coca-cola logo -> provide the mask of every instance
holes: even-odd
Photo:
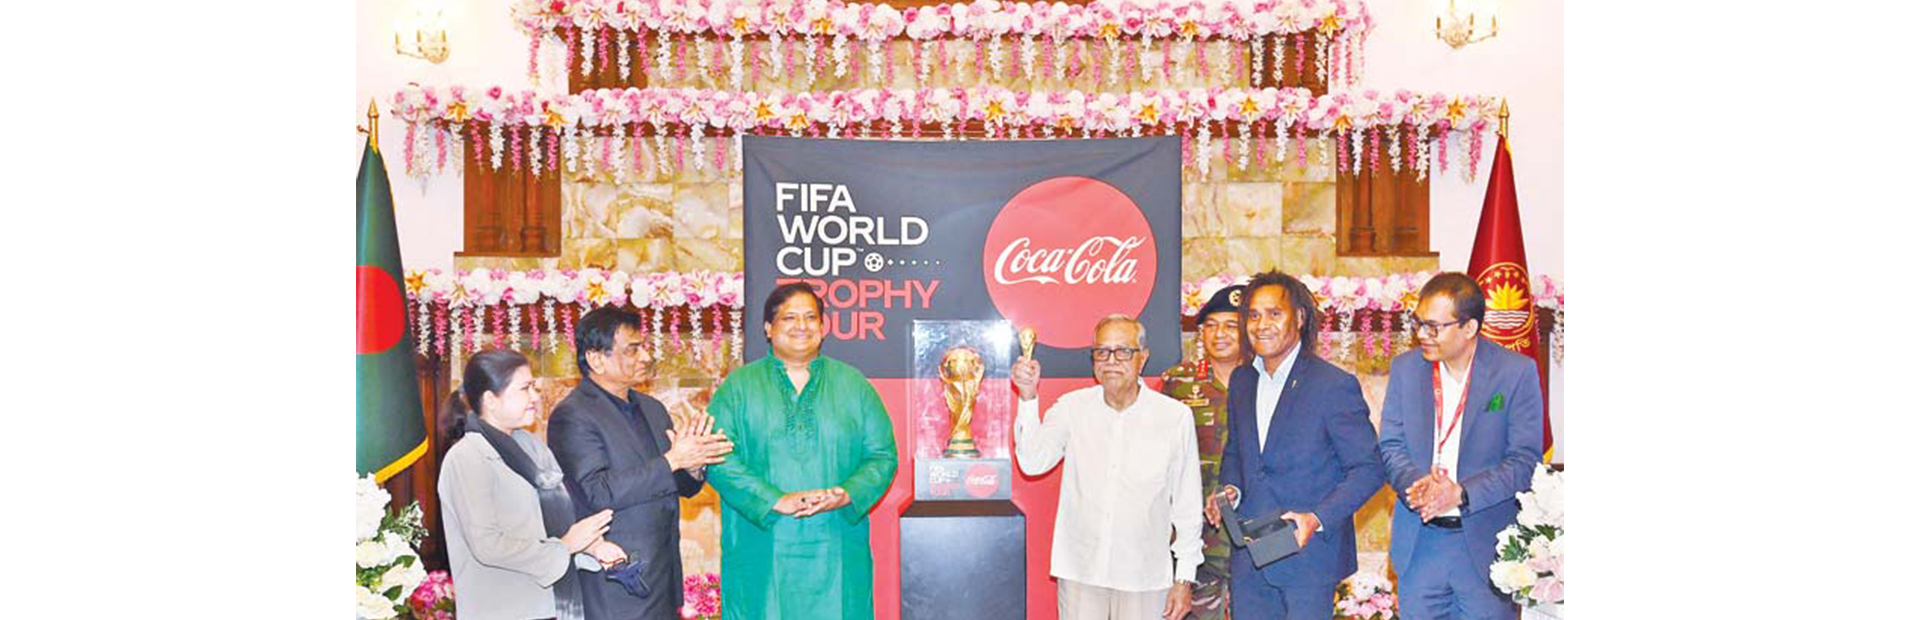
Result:
[[[983,464],[975,464],[970,467],[965,476],[964,486],[968,494],[976,498],[985,498],[991,496],[999,487],[999,474],[993,467]]]
[[[1002,208],[988,232],[982,256],[988,294],[999,313],[1017,326],[1034,328],[1041,343],[1060,348],[1082,348],[1092,345],[1092,328],[1100,317],[1116,313],[1137,316],[1147,303],[1156,279],[1157,252],[1152,231],[1143,213],[1130,197],[1107,183],[1087,177],[1059,177],[1039,182],[1019,192]]]

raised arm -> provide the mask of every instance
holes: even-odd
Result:
[[[1014,363],[1010,373],[1015,388],[1017,403],[1014,430],[1014,444],[1016,459],[1022,472],[1030,476],[1041,475],[1055,467],[1064,456],[1069,434],[1067,420],[1073,412],[1055,405],[1042,422],[1038,402],[1038,385],[1041,375],[1040,363],[1030,358],[1023,357]]]

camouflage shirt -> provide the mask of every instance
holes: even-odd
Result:
[[[1162,392],[1188,405],[1194,416],[1202,474],[1203,498],[1210,497],[1218,491],[1221,460],[1229,428],[1227,413],[1228,372],[1212,372],[1210,363],[1183,362],[1165,373]],[[1192,618],[1209,619],[1225,618],[1227,610],[1225,602],[1230,546],[1224,532],[1208,524],[1203,528],[1204,561],[1197,571],[1194,592]]]

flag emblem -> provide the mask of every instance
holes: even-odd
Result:
[[[1475,277],[1487,296],[1486,321],[1482,333],[1490,339],[1509,348],[1530,348],[1535,322],[1527,274],[1524,268],[1512,262],[1501,262],[1483,270]]]

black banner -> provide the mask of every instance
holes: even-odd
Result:
[[[1147,327],[1147,345],[1152,353],[1142,374],[1158,374],[1179,361],[1179,292],[1181,237],[1180,145],[1176,138],[929,142],[743,137],[746,349],[749,360],[767,354],[761,303],[778,283],[797,280],[812,283],[823,297],[827,336],[823,351],[877,378],[910,377],[913,319],[1005,319],[1038,332],[1037,355],[1050,377],[1091,376],[1088,348],[1096,320],[1111,313],[1138,317]]]

